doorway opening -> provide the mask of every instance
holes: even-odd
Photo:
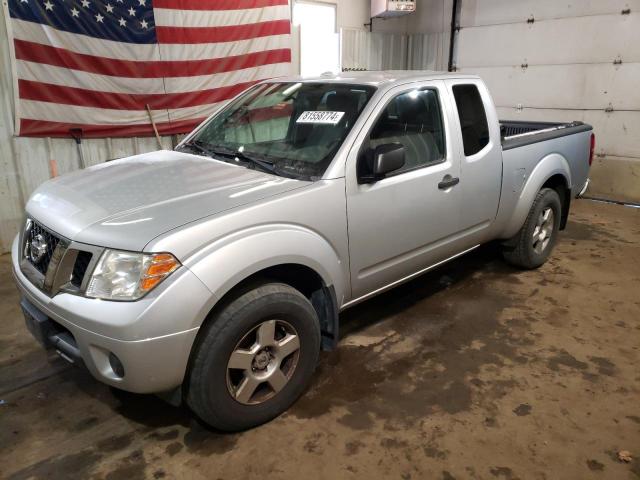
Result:
[[[339,35],[337,31],[337,12],[336,5],[322,2],[296,1],[293,8],[293,25],[300,27],[300,73],[304,76],[316,76],[326,72],[340,73],[340,65]]]

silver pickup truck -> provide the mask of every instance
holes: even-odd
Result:
[[[108,162],[48,181],[37,189],[28,201],[24,228],[12,244],[13,268],[28,328],[39,341],[69,361],[84,364],[98,380],[120,389],[143,393],[161,393],[175,401],[183,401],[206,423],[223,430],[244,429],[270,420],[288,408],[305,389],[315,369],[320,349],[332,349],[338,341],[339,312],[492,240],[501,240],[506,261],[526,269],[543,265],[567,219],[571,202],[586,186],[594,148],[593,128],[582,123],[554,124],[499,121],[488,90],[477,76],[428,72],[366,72],[307,78],[288,78],[261,82],[235,98],[191,133],[172,151],[160,151]]]

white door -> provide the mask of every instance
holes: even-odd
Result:
[[[336,27],[336,6],[331,4],[316,2],[296,1],[293,10],[293,24],[300,28],[300,73],[304,76],[316,76],[326,72],[340,73],[340,69],[339,38]]]

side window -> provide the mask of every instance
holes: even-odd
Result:
[[[466,85],[457,85],[453,86],[453,93],[457,107],[458,115],[461,127],[465,157],[476,154],[486,146],[489,142],[489,134],[488,125],[483,103],[479,92],[476,86],[472,84]]]
[[[368,151],[371,157],[374,149],[380,145],[392,143],[399,143],[405,146],[405,165],[396,172],[398,173],[439,162],[445,158],[445,144],[443,123],[437,91],[432,89],[410,91],[395,97],[386,107],[376,122],[370,133]]]

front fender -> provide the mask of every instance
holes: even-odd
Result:
[[[312,269],[320,276],[327,287],[333,286],[339,305],[347,294],[346,270],[337,252],[327,240],[315,231],[298,225],[288,224],[268,224],[249,228],[221,238],[187,259],[184,263],[213,293],[218,300],[243,280],[256,273],[267,268],[284,264],[298,264]]]
[[[502,238],[509,238],[515,235],[520,229],[524,223],[538,193],[547,180],[553,176],[558,174],[563,176],[569,189],[572,185],[570,168],[568,161],[561,155],[557,153],[553,153],[544,157],[534,168],[525,183],[518,198],[511,216],[507,222],[503,233]]]

